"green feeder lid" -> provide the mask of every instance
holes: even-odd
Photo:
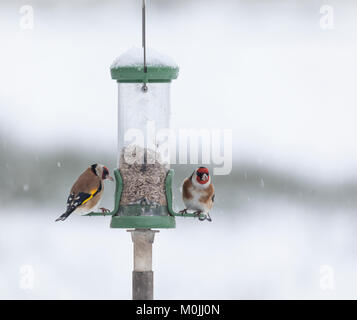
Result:
[[[129,83],[132,82],[146,83],[153,82],[170,82],[178,77],[179,68],[175,62],[170,58],[159,53],[152,49],[147,49],[147,59],[146,57],[147,73],[144,72],[143,59],[143,48],[132,48],[118,57],[111,65],[111,77],[119,82]]]

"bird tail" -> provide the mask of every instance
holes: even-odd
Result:
[[[59,221],[63,221],[72,213],[70,212],[65,212],[65,213],[60,216],[60,217],[55,220],[55,222]]]

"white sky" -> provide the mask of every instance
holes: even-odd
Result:
[[[225,5],[215,2],[205,6],[199,1],[175,10],[169,7],[160,12],[156,6],[148,10],[148,45],[172,56],[180,67],[180,76],[172,85],[173,128],[232,128],[235,160],[249,159],[279,167],[289,167],[302,174],[345,179],[357,173],[356,122],[357,114],[356,81],[357,67],[356,20],[353,13],[356,8],[350,1],[328,1],[334,8],[335,28],[329,32],[319,28],[320,8],[325,2],[274,1],[263,5],[256,1],[251,7],[230,2]],[[27,145],[48,148],[64,145],[91,149],[93,139],[99,148],[116,151],[116,114],[117,92],[116,83],[110,78],[109,67],[115,57],[134,45],[139,46],[141,39],[140,3],[136,6],[111,3],[106,6],[88,6],[34,7],[35,29],[29,32],[19,28],[19,5],[9,5],[0,9],[0,122],[8,134]]]

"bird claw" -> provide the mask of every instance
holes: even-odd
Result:
[[[202,221],[206,219],[206,217],[202,218],[200,216],[202,212],[202,211],[199,210],[193,213],[200,221]]]
[[[195,216],[197,216],[200,221],[208,220],[206,221],[212,222],[212,220],[209,214],[208,213],[203,215],[205,216],[203,217],[201,217],[201,215],[203,212],[199,210],[199,211],[194,212]]]
[[[184,214],[187,214],[187,209],[184,209],[178,212],[181,213],[182,217]]]
[[[111,210],[101,207],[103,208],[99,208],[102,212],[104,216],[106,214],[104,213],[109,213],[110,211]]]

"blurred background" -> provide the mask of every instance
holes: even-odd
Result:
[[[196,0],[147,0],[147,45],[172,56],[181,68],[179,78],[172,83],[172,128],[233,129],[233,169],[230,175],[214,177],[216,200],[211,223],[177,217],[177,229],[161,230],[154,243],[155,299],[306,299],[356,298],[357,280],[357,174],[356,121],[357,21],[355,17],[357,5],[353,0],[244,0],[210,1]],[[76,178],[90,163],[101,162],[114,170],[117,156],[117,86],[110,76],[109,67],[114,58],[129,48],[141,45],[141,1],[55,0],[1,0],[0,8],[0,299],[131,299],[132,244],[129,234],[125,230],[109,229],[109,217],[86,217],[72,216],[64,223],[53,223],[64,210],[69,189]],[[182,209],[179,189],[183,178],[191,173],[195,166],[175,165],[175,208]],[[33,28],[23,28],[24,4],[33,7]],[[102,205],[113,208],[114,185],[108,183]]]

